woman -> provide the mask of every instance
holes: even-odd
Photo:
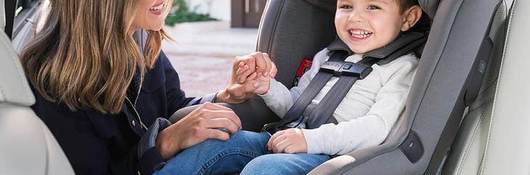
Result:
[[[229,134],[217,128],[225,128],[231,134],[241,129],[241,122],[231,109],[210,103],[215,98],[222,102],[240,102],[248,98],[248,94],[237,93],[244,87],[232,81],[228,88],[217,93],[200,98],[186,98],[180,87],[178,76],[166,57],[160,50],[161,41],[167,37],[162,28],[164,19],[168,12],[170,2],[163,0],[51,0],[51,11],[43,28],[20,57],[36,98],[36,102],[32,108],[50,129],[63,149],[77,174],[149,174],[162,166],[164,161],[180,151],[208,139],[228,140]],[[182,107],[201,103],[206,103],[176,123],[171,124],[166,118]],[[257,60],[242,57],[242,60],[254,63],[264,71],[270,69],[270,60],[265,58]],[[145,46],[137,46],[132,34],[145,30],[148,34]]]

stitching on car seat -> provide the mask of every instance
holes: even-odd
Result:
[[[508,18],[508,23],[506,29],[506,34],[504,47],[502,57],[501,63],[501,67],[499,71],[499,75],[500,75],[502,75],[504,69],[503,66],[505,62],[506,54],[507,54],[506,49],[508,48],[510,37],[510,33],[512,24],[512,20],[516,14],[516,7],[518,3],[518,0],[514,0],[512,4],[511,11],[511,12]],[[487,168],[487,167],[483,166],[490,160],[487,158],[488,152],[488,150],[490,146],[491,138],[491,133],[493,129],[494,129],[496,125],[494,124],[495,122],[496,115],[494,115],[496,110],[495,105],[498,101],[494,100],[491,119],[489,127],[490,128],[488,134],[486,141],[486,145],[484,151],[484,155],[482,161],[480,165],[480,170],[477,174],[483,174]],[[495,95],[495,99],[498,97],[500,89],[498,88],[497,87]],[[499,76],[498,79],[499,83],[502,79],[503,78]],[[497,82],[497,86],[501,85]]]

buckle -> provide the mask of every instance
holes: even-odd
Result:
[[[277,132],[284,129],[277,127],[277,125],[281,122],[274,122],[272,123],[268,123],[263,126],[261,131],[264,132],[268,133],[271,136]]]
[[[266,124],[262,127],[261,132],[265,132],[269,134],[271,136],[276,132],[279,130],[274,126],[276,123],[268,123]]]
[[[342,65],[343,67],[344,62],[340,61],[327,61],[320,66],[320,71],[327,72],[332,74],[336,76],[340,76],[340,72]]]
[[[335,76],[348,76],[357,77],[361,79],[364,79],[372,70],[372,68],[368,66],[362,64],[358,64],[350,62],[340,61],[328,61],[326,62],[320,66],[320,71],[327,72],[332,74]]]

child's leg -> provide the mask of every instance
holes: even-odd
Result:
[[[199,174],[228,174],[240,172],[249,161],[256,157],[267,153],[266,144],[270,136],[265,133],[258,133],[246,131],[239,131],[231,136],[231,138],[227,141],[223,141],[211,139],[184,150],[168,161],[164,167],[155,173],[156,175],[173,174],[188,174],[192,175]]]
[[[244,168],[241,173],[241,175],[267,175],[271,174],[278,175],[285,175],[306,174],[313,169],[324,162],[331,158],[327,155],[305,154],[266,154],[258,157],[249,162]]]

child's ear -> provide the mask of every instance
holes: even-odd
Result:
[[[413,27],[418,21],[420,18],[422,14],[422,10],[419,5],[414,5],[404,12],[402,27],[401,26],[401,31],[406,31]]]

